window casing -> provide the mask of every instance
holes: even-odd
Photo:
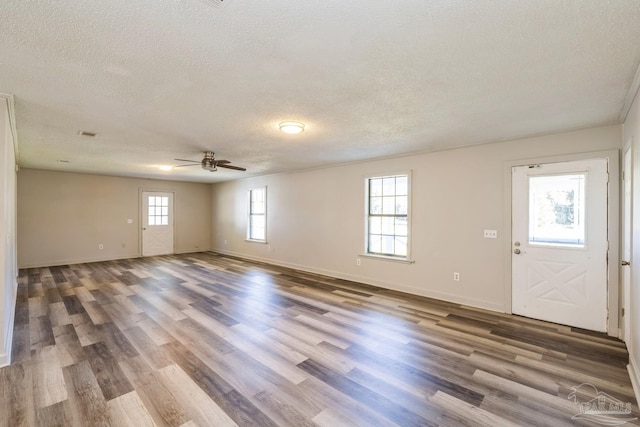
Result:
[[[410,216],[410,173],[399,173],[387,175],[370,177],[366,178],[366,223],[365,254],[403,260],[409,260]]]
[[[247,234],[247,240],[266,242],[266,187],[248,190],[248,211]]]

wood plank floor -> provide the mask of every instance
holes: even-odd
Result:
[[[633,413],[609,415],[621,421],[639,416],[626,368],[628,356],[624,343],[604,335],[395,292],[365,285],[209,253],[199,253],[24,270],[20,273],[12,359],[14,364],[0,369],[0,426],[315,426],[319,426],[601,425],[573,417],[581,413],[579,404],[597,397],[631,404]]]

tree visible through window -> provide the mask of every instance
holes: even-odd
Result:
[[[248,200],[249,199],[247,238],[250,240],[266,241],[266,187],[262,188],[249,190]]]
[[[372,254],[392,257],[407,258],[409,245],[409,175],[398,175],[367,178],[368,199],[367,204],[367,253]]]

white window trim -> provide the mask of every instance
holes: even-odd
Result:
[[[258,187],[247,189],[247,218],[246,237],[245,241],[250,242],[267,244],[267,185],[262,187]],[[264,190],[264,218],[265,228],[264,239],[255,239],[250,237],[251,229],[251,192],[255,190]]]
[[[358,256],[369,258],[400,263],[411,264],[415,262],[411,257],[411,246],[412,240],[411,235],[412,229],[411,225],[412,221],[412,216],[411,212],[412,208],[412,170],[399,171],[384,173],[370,174],[364,176],[365,197],[364,204],[364,242],[363,253]],[[368,252],[369,230],[369,179],[391,176],[397,176],[406,174],[408,183],[407,218],[407,255],[403,257],[397,256],[386,255]]]

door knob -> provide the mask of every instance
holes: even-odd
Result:
[[[146,230],[146,227],[143,227],[143,231]]]
[[[521,253],[520,249],[516,248],[517,249],[514,249],[513,253],[515,254],[519,254]]]
[[[625,260],[621,261],[621,265],[624,266],[629,266],[630,264],[630,262],[628,261],[623,261]]]

